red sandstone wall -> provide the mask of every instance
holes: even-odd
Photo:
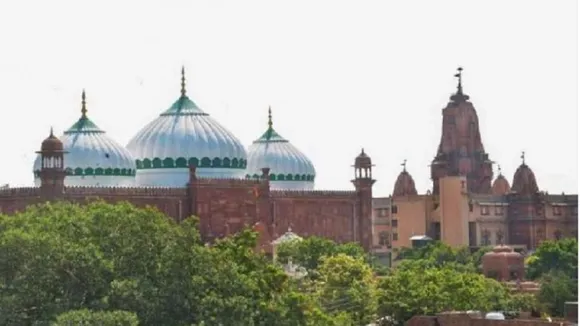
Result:
[[[312,191],[297,192],[289,191],[271,191],[272,218],[275,224],[275,236],[279,236],[286,232],[290,226],[292,231],[303,237],[314,236],[318,236],[328,238],[338,242],[348,242],[356,240],[354,229],[357,222],[355,219],[355,207],[357,200],[355,192],[334,192]]]
[[[227,185],[213,184],[208,182],[204,184],[198,184],[196,192],[196,207],[197,215],[200,220],[200,231],[210,239],[223,236],[240,231],[246,226],[251,226],[261,220],[257,210],[258,192],[256,182],[240,182]]]

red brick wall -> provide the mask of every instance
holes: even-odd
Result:
[[[299,192],[271,191],[272,217],[275,224],[275,236],[280,236],[291,227],[292,231],[303,237],[316,236],[328,238],[338,242],[348,242],[357,240],[354,230],[357,223],[355,209],[357,198],[355,192],[333,192],[311,191]]]

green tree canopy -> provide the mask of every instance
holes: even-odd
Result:
[[[75,325],[98,326],[104,325],[109,326],[138,326],[139,324],[137,317],[134,313],[123,311],[92,311],[85,309],[80,310],[75,310],[64,313],[58,316],[52,326],[66,326]]]
[[[334,315],[345,314],[352,325],[365,325],[376,320],[377,302],[376,284],[372,269],[363,259],[349,256],[343,253],[323,258],[319,270],[319,279],[317,282],[317,295],[326,311]]]
[[[312,325],[337,326],[337,321],[322,311],[312,296],[301,294],[280,267],[273,264],[262,255],[255,253],[256,234],[247,230],[209,246],[202,243],[197,228],[197,221],[192,218],[178,224],[154,209],[139,209],[127,203],[111,205],[103,202],[94,202],[83,206],[66,203],[52,203],[35,206],[12,216],[0,216],[0,324],[9,326],[68,321],[80,318],[91,320],[112,318],[119,321],[128,316],[114,311],[134,312],[141,325],[257,325],[272,324],[285,326]]]
[[[567,275],[570,278],[577,279],[578,271],[578,248],[577,239],[573,238],[564,238],[564,239],[553,241],[550,240],[542,242],[533,254],[527,259],[527,274],[530,279],[538,279],[554,270],[560,271]]]
[[[417,264],[417,268],[410,268],[396,269],[389,275],[381,279],[379,286],[379,315],[392,317],[395,321],[404,322],[416,315],[430,315],[451,310],[461,311],[472,310],[486,311],[506,308],[509,304],[510,297],[507,289],[501,284],[478,273],[459,271],[455,268],[445,267],[433,267],[425,268]]]
[[[540,303],[544,308],[544,310],[548,312],[553,316],[564,316],[564,312],[565,302],[570,301],[577,301],[578,287],[577,281],[569,277],[565,272],[557,270],[553,270],[542,277],[540,282],[541,284],[540,292],[538,294],[538,299]]]
[[[317,270],[322,258],[343,253],[349,256],[357,258],[366,258],[367,256],[364,250],[360,245],[353,243],[338,244],[330,239],[313,236],[299,241],[290,241],[282,243],[276,247],[277,260],[281,263],[287,263],[290,256],[295,264],[296,263],[310,271]]]
[[[426,268],[447,267],[455,269],[459,271],[472,272],[481,271],[481,261],[484,254],[491,250],[491,247],[482,247],[474,253],[467,247],[454,248],[446,244],[439,241],[435,241],[425,246],[416,248],[401,248],[398,253],[396,260],[399,260],[398,268],[404,269],[411,268]]]

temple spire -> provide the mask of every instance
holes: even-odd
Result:
[[[522,159],[522,165],[525,165],[525,151],[522,151],[521,154],[520,158]]]
[[[463,67],[459,67],[457,68],[457,72],[454,76],[458,79],[457,85],[457,89],[456,93],[451,96],[451,100],[452,100],[457,103],[465,101],[469,99],[469,96],[463,93],[462,76]]]
[[[455,74],[455,76],[458,80],[457,90],[457,94],[462,95],[463,95],[462,80],[462,73],[463,69],[462,67],[458,67],[457,70],[457,74]]]
[[[403,172],[406,172],[406,167],[407,159],[404,159],[403,163],[400,165],[403,166]]]
[[[50,132],[50,133],[49,137],[54,137],[53,128],[51,125]]]
[[[85,91],[83,88],[82,95],[82,105],[81,110],[82,118],[86,118],[87,117],[86,100],[86,96]]]
[[[269,106],[268,113],[268,128],[271,129],[272,129],[273,125],[272,118],[272,113],[271,106]]]
[[[182,66],[181,75],[181,96],[184,97],[186,96],[185,77],[185,70],[184,66]]]

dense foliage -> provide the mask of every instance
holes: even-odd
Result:
[[[392,321],[401,323],[416,314],[430,314],[448,310],[493,310],[500,309],[525,310],[537,304],[534,296],[510,294],[501,284],[478,273],[482,255],[488,248],[472,254],[465,248],[454,249],[437,242],[422,248],[401,250],[397,267],[380,276],[368,255],[356,243],[337,244],[330,240],[314,237],[279,245],[277,252],[277,263],[255,250],[257,234],[247,229],[237,234],[209,245],[202,243],[195,217],[177,224],[154,209],[138,209],[127,203],[111,204],[94,202],[84,206],[65,203],[42,204],[11,216],[0,216],[0,325],[62,325],[84,323],[110,325],[183,325],[191,326],[224,325],[337,326],[364,325],[386,316]],[[573,280],[566,276],[573,268],[567,267],[558,271],[543,267],[547,255],[538,250],[534,267],[548,272],[539,298],[555,303],[545,309],[561,313],[561,302],[576,295],[570,291]],[[284,272],[283,266],[291,259],[308,270],[307,278],[293,279]],[[559,255],[558,262],[572,262],[571,258],[565,255]]]
[[[545,241],[540,244],[534,253],[527,259],[528,269],[527,274],[530,279],[540,279],[542,276],[551,272],[561,272],[569,277],[573,279],[577,278],[578,272],[578,248],[577,239],[573,238],[564,238],[564,239],[553,241]]]

